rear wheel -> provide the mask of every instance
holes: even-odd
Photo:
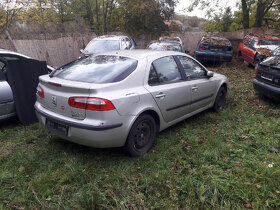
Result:
[[[216,112],[217,112],[221,111],[224,107],[226,99],[226,95],[227,93],[226,88],[222,86],[219,90],[216,97],[213,107],[213,111]]]
[[[154,119],[152,116],[145,114],[141,115],[140,115],[134,123],[130,131],[125,145],[125,149],[128,154],[132,156],[140,156],[147,152],[151,149],[154,144],[156,135],[156,124]]]

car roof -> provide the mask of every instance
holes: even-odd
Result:
[[[134,50],[126,50],[114,51],[106,53],[101,54],[104,55],[116,55],[120,56],[133,58],[138,60],[146,58],[150,56],[158,55],[159,56],[179,55],[181,55],[188,56],[188,55],[183,53],[170,51],[164,51],[148,50],[144,50],[136,49]]]
[[[208,39],[206,38],[212,39],[221,40],[225,40],[229,41],[227,38],[223,37],[207,36],[203,36],[202,39]]]
[[[4,49],[0,49],[0,55],[8,55],[6,54],[14,55],[26,58],[30,58],[29,59],[31,58],[27,56],[16,52]]]
[[[128,36],[122,35],[108,35],[106,36],[101,36],[91,39],[94,40],[119,40],[123,38],[128,38]]]
[[[149,45],[156,44],[163,45],[161,44],[166,45],[182,45],[178,42],[166,41],[159,41],[155,42],[151,42]]]

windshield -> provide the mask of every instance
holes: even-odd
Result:
[[[275,56],[279,56],[280,54],[280,47],[276,48],[273,52],[274,57]]]
[[[280,40],[259,40],[259,45],[280,45]]]
[[[111,51],[120,50],[119,40],[92,40],[86,47],[84,51],[85,54],[94,54],[107,52]]]
[[[172,43],[153,43],[149,45],[148,48],[149,49],[153,50],[166,51],[175,51],[182,52],[182,48],[180,44]]]
[[[160,41],[164,41],[175,42],[180,42],[180,39],[176,38],[166,37],[162,37],[164,38],[160,38]]]
[[[137,60],[125,57],[109,55],[103,55],[95,56],[93,55],[88,57],[77,60],[68,64],[57,70],[57,71],[53,76],[63,79],[74,81],[93,83],[101,84],[102,83],[106,83],[117,82],[123,80],[135,70],[137,66]]]

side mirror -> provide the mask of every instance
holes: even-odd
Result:
[[[210,78],[214,76],[214,73],[211,71],[207,71],[207,77]]]
[[[186,54],[189,54],[190,52],[187,48],[185,51]]]

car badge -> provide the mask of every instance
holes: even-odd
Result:
[[[52,96],[52,103],[55,108],[57,105],[57,100],[56,96]]]

